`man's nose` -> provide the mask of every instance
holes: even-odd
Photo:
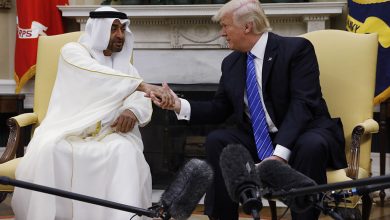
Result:
[[[221,29],[220,32],[220,36],[222,37],[226,37],[227,36],[225,31],[223,30],[225,29]]]
[[[125,33],[124,32],[123,30],[119,29],[116,31],[116,37],[121,38],[123,38]]]

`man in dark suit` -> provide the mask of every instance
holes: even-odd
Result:
[[[228,144],[237,143],[241,144],[247,148],[256,162],[266,159],[279,160],[288,163],[295,169],[310,177],[319,184],[326,184],[326,167],[339,169],[347,166],[344,150],[344,142],[342,126],[339,120],[331,120],[326,103],[322,96],[319,79],[319,69],[314,49],[311,43],[307,39],[296,37],[282,37],[270,32],[271,28],[259,2],[255,0],[232,0],[224,5],[213,18],[222,25],[221,35],[226,38],[229,48],[235,50],[222,61],[222,74],[217,92],[212,100],[204,102],[189,101],[175,97],[175,107],[170,109],[175,111],[179,119],[185,119],[193,123],[222,123],[229,117],[233,117],[236,128],[216,130],[208,135],[205,145],[208,160],[215,172],[214,184],[206,194],[205,207],[205,212],[211,219],[232,220],[238,219],[237,204],[231,201],[227,193],[219,165],[219,157],[222,151]],[[318,219],[319,211],[312,208],[303,213],[292,213],[293,220],[306,220]],[[259,123],[254,122],[259,118],[265,122],[266,134],[258,135]],[[268,139],[270,148],[261,151],[262,139]],[[257,100],[252,97],[253,91],[257,96]],[[254,77],[256,86],[252,86]],[[251,80],[249,74],[254,74]]]

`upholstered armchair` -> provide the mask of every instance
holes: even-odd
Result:
[[[373,100],[374,96],[377,56],[377,34],[356,34],[344,31],[334,30],[324,30],[308,33],[302,36],[311,41],[314,46],[318,60],[320,69],[320,80],[323,94],[328,106],[330,114],[334,117],[339,117],[342,119],[346,142],[346,153],[349,165],[347,169],[337,170],[329,170],[327,173],[328,183],[338,182],[343,180],[347,180],[363,178],[371,176],[371,161],[370,157],[371,149],[371,134],[379,131],[379,127],[377,122],[373,120]]]
[[[7,123],[10,128],[10,135],[4,152],[0,159],[0,176],[7,176],[11,178],[15,178],[15,171],[19,161],[19,157],[23,155],[24,147],[20,142],[20,132],[23,127],[32,125],[34,128],[38,126],[44,118],[46,113],[49,101],[56,76],[60,48],[68,42],[77,41],[82,32],[73,32],[64,34],[52,36],[43,36],[39,37],[38,46],[35,81],[33,113],[26,113],[10,118]],[[13,186],[8,186],[0,185],[0,201],[4,200],[7,193],[13,192]]]
[[[377,56],[377,34],[356,34],[339,30],[322,30],[307,33],[300,36],[309,39],[314,46],[318,60],[320,71],[320,80],[322,91],[332,117],[340,117],[342,121],[346,143],[345,147],[348,163],[348,168],[337,170],[328,170],[327,175],[328,183],[332,183],[370,177],[371,175],[371,157],[370,159],[372,133],[378,132],[379,126],[377,122],[373,120],[373,103],[375,83]],[[362,197],[362,215],[363,219],[368,220],[370,213],[372,202],[371,196],[367,194]],[[361,197],[353,197],[348,199],[346,207],[353,208],[357,212],[356,205]],[[274,220],[276,217],[275,208],[271,208]]]

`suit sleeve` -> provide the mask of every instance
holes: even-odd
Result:
[[[302,38],[300,42],[293,53],[289,64],[290,68],[289,74],[290,80],[289,84],[290,102],[287,112],[279,128],[279,130],[275,138],[276,143],[291,149],[297,139],[304,131],[314,119],[320,105],[321,107],[322,97],[319,79],[319,69],[314,49],[310,41]]]
[[[190,123],[210,123],[215,124],[224,122],[232,113],[233,108],[231,103],[226,93],[225,89],[224,80],[225,76],[224,73],[226,68],[228,68],[226,58],[222,63],[222,75],[220,79],[218,88],[212,100],[203,102],[194,101],[190,101],[191,109],[191,116]]]

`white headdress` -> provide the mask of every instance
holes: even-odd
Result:
[[[134,39],[133,35],[129,28],[130,21],[128,18],[124,19],[119,15],[120,19],[114,16],[105,16],[107,14],[118,12],[117,14],[120,14],[119,11],[111,7],[105,6],[95,9],[95,12],[99,12],[102,16],[91,18],[91,16],[87,21],[85,29],[85,33],[80,37],[79,42],[87,48],[95,59],[100,63],[122,72],[127,73],[129,69],[129,65],[133,49]],[[117,19],[123,24],[126,24],[125,41],[123,47],[121,51],[113,53],[112,56],[104,56],[103,50],[107,49],[109,43],[112,23]],[[105,14],[103,13],[108,12]]]

